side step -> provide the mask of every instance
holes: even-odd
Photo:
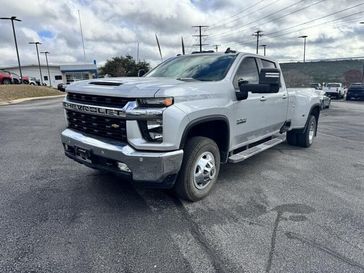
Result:
[[[233,155],[229,157],[229,162],[233,163],[237,163],[247,159],[259,153],[279,144],[285,141],[285,138],[280,137],[276,137],[274,138],[269,140],[263,143],[258,145],[251,148],[249,148],[239,153]]]

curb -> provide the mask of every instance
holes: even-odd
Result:
[[[4,102],[0,102],[0,106],[3,106],[16,104],[28,101],[37,100],[49,99],[54,98],[60,98],[65,96],[65,94],[63,95],[56,95],[50,96],[34,97],[18,99]]]

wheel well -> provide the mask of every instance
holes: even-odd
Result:
[[[316,105],[318,106],[314,106],[311,110],[310,114],[314,115],[316,119],[316,121],[318,121],[320,113],[320,106]]]
[[[229,132],[229,127],[228,122],[224,119],[218,119],[216,120],[201,121],[193,124],[187,128],[182,139],[181,148],[183,148],[188,139],[192,137],[199,136],[207,137],[215,141],[219,148],[222,163],[226,162],[228,157],[229,143],[229,139],[230,135]]]

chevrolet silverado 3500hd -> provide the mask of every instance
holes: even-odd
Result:
[[[287,89],[278,62],[257,54],[231,53],[203,53],[179,56],[168,59],[142,77],[134,78],[114,78],[90,80],[77,82],[67,87],[68,94],[63,103],[68,127],[62,132],[61,137],[66,155],[78,162],[93,168],[129,175],[133,180],[162,188],[174,188],[178,195],[187,200],[196,201],[208,195],[217,180],[221,163],[237,163],[286,140],[290,144],[309,148],[316,135],[320,109],[320,97],[309,89]]]

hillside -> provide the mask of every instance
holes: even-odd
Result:
[[[296,63],[281,63],[281,68],[288,86],[306,86],[313,82],[323,83],[326,82],[341,82],[347,85],[354,82],[358,82],[362,81],[363,68],[364,64],[364,59],[349,59],[345,60],[329,61],[324,61],[308,62],[304,63],[300,62]]]

